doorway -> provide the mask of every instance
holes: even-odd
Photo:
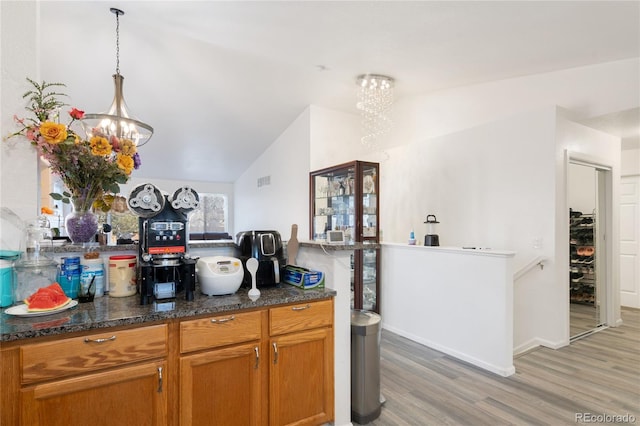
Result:
[[[568,280],[570,307],[570,341],[586,336],[607,326],[607,282],[606,278],[607,258],[605,239],[606,222],[607,176],[610,170],[586,163],[570,160],[568,171],[568,200],[570,221],[569,228],[570,233],[569,237],[570,269]]]

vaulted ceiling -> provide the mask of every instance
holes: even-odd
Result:
[[[310,103],[355,113],[355,77],[366,72],[389,74],[398,80],[396,98],[460,86],[640,56],[640,8],[636,1],[532,1],[461,2],[449,1],[129,1],[41,1],[40,20],[42,79],[65,82],[73,105],[92,112],[106,111],[113,96],[111,75],[115,72],[115,17],[108,9],[115,6],[126,12],[120,19],[120,71],[125,78],[124,95],[130,109],[138,118],[155,126],[153,140],[141,148],[144,164],[139,176],[160,178],[233,182],[282,132]],[[631,122],[632,133],[624,137],[635,144],[640,120],[639,109],[592,119],[592,126],[608,126],[608,131],[619,134]]]

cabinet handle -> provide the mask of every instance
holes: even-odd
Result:
[[[274,350],[274,364],[277,364],[278,360],[278,351],[277,344],[275,341],[272,345]]]
[[[113,341],[116,339],[116,335],[114,335],[108,338],[103,338],[93,339],[85,338],[84,341],[86,343],[103,343],[109,341]]]
[[[163,388],[163,382],[162,367],[158,367],[158,388],[157,392],[160,393],[162,392]]]
[[[259,350],[258,346],[255,346],[254,348],[255,354],[255,358],[256,360],[254,369],[258,369],[259,365],[259,358],[260,358],[259,354]]]
[[[219,324],[224,323],[235,320],[235,316],[232,315],[232,316],[228,318],[216,319],[211,319],[211,323],[215,323]]]
[[[292,310],[295,311],[299,311],[309,309],[312,307],[308,304],[306,306],[298,307],[292,307]]]

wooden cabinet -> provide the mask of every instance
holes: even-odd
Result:
[[[26,344],[13,352],[20,355],[21,364],[19,382],[19,420],[11,424],[34,425],[118,425],[125,424],[148,425],[167,425],[167,390],[164,377],[167,371],[167,325],[157,325],[126,330],[110,331],[40,343]]]
[[[334,408],[333,337],[333,300],[270,309],[270,340],[269,409],[270,425],[317,425],[332,421]]]
[[[317,425],[332,421],[334,416],[333,365],[333,299],[188,319],[172,319],[160,324],[109,329],[99,332],[76,333],[57,338],[46,337],[3,345],[0,354],[0,424],[69,426],[172,425]]]
[[[266,419],[263,413],[263,380],[262,376],[265,363],[260,359],[263,351],[261,345],[263,313],[259,311],[254,312],[217,316],[182,322],[180,326],[180,345],[182,354],[180,360],[180,422],[181,426],[192,425],[255,425],[266,424]]]
[[[90,425],[95,426],[120,425],[146,425],[150,426],[167,424],[167,395],[162,382],[162,375],[166,368],[166,361],[157,361],[128,367],[49,382],[23,388],[22,395],[21,425],[41,425],[55,426]]]
[[[268,310],[218,316],[183,322],[180,329],[181,348],[180,371],[180,426],[221,424],[246,425],[317,425],[333,420],[333,300],[272,308]]]

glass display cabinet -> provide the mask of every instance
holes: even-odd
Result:
[[[379,243],[379,163],[355,161],[315,171],[310,173],[310,239],[321,242],[334,243],[344,241],[344,244],[361,243],[363,245]],[[374,248],[359,248],[354,251],[351,262],[351,270],[352,308],[369,310],[379,312],[379,281],[380,249]]]

